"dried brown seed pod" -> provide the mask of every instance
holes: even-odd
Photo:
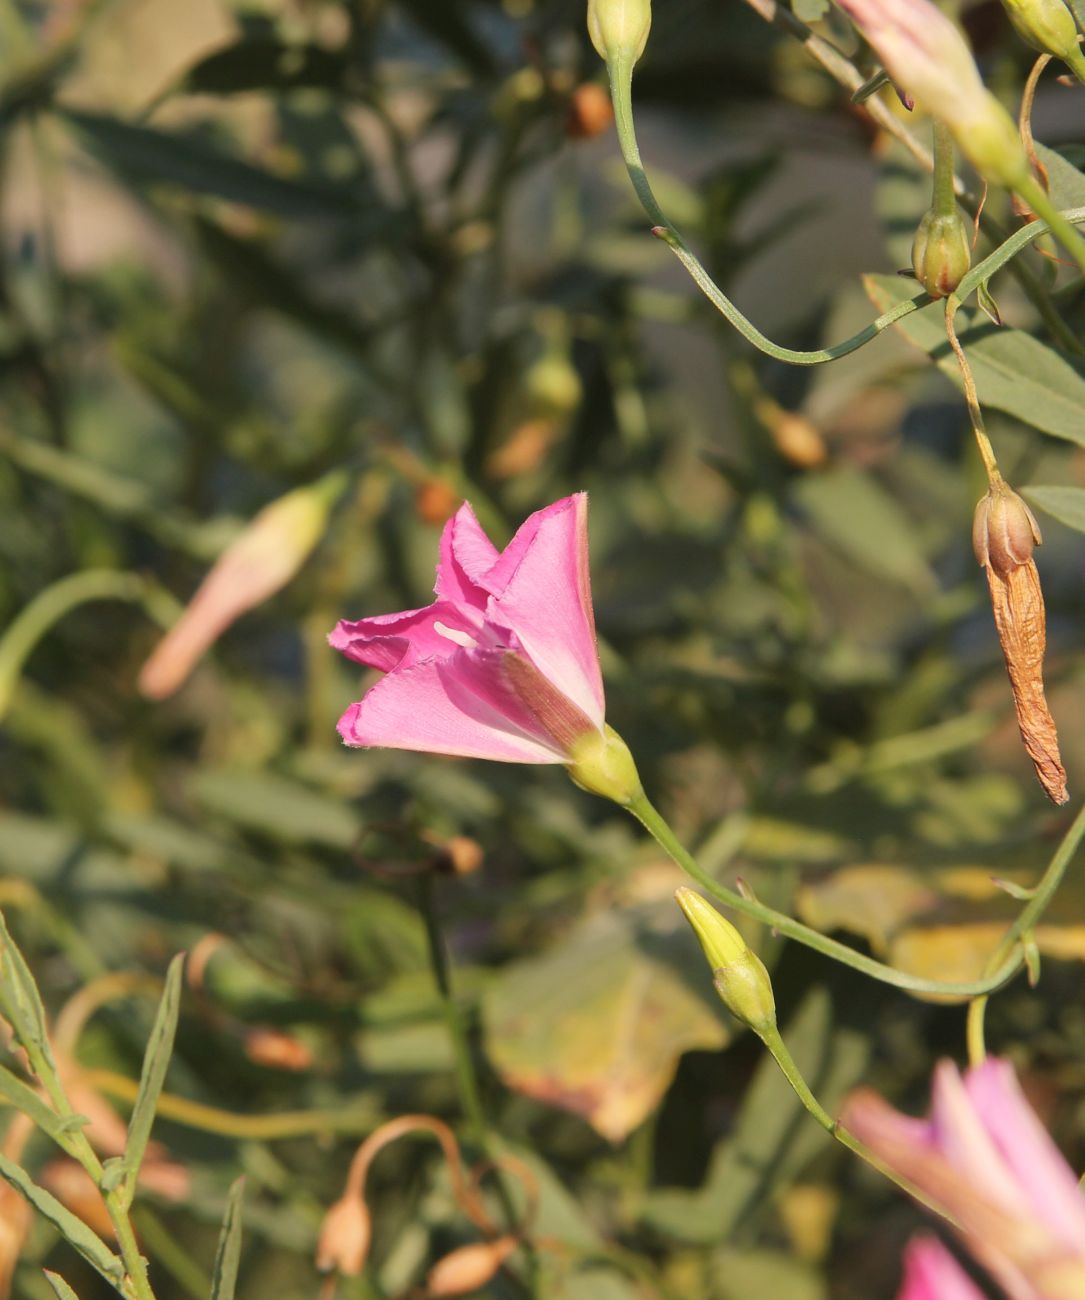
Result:
[[[518,1244],[517,1237],[505,1236],[492,1241],[475,1243],[455,1249],[438,1261],[430,1271],[426,1280],[426,1296],[434,1300],[471,1294],[487,1284]]]
[[[974,516],[973,543],[976,556],[987,577],[996,627],[1010,680],[1020,732],[1040,782],[1051,801],[1060,805],[1067,801],[1066,775],[1061,761],[1056,728],[1046,700],[1042,672],[1046,640],[1045,608],[1038,572],[1031,554],[1042,539],[1035,519],[1022,497],[1000,481],[979,501]]]
[[[360,1195],[348,1192],[326,1212],[319,1234],[315,1260],[317,1269],[323,1272],[335,1271],[344,1276],[357,1276],[361,1274],[368,1254],[372,1235],[371,1220],[368,1208]]]

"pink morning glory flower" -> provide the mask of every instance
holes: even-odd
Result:
[[[491,544],[468,503],[446,524],[440,544],[434,602],[425,608],[340,623],[328,640],[348,658],[385,674],[340,719],[339,731],[346,745],[377,746],[513,762],[574,764],[585,749],[605,748],[613,735],[605,725],[603,685],[598,661],[588,565],[587,496],[580,492],[531,515],[501,553]]]
[[[954,1257],[936,1237],[924,1235],[913,1238],[904,1252],[904,1280],[895,1300],[984,1300],[983,1295]]]
[[[961,1076],[953,1062],[940,1062],[934,1074],[930,1117],[925,1121],[902,1115],[876,1094],[865,1090],[852,1095],[841,1114],[841,1123],[955,1223],[973,1254],[1013,1300],[1072,1300],[1085,1295],[1085,1198],[1074,1175],[1026,1100],[1009,1062],[990,1058]]]

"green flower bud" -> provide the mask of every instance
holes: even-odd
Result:
[[[651,0],[589,0],[587,16],[588,31],[594,47],[603,59],[608,62],[621,56],[628,57],[633,64],[640,58],[646,45],[651,23]]]
[[[776,1025],[775,1003],[770,979],[765,966],[745,942],[739,932],[696,892],[686,887],[676,890],[676,900],[694,931],[713,972],[715,988],[721,999],[733,1015],[760,1035]]]
[[[566,769],[573,782],[584,790],[612,800],[622,806],[629,806],[643,791],[633,757],[625,742],[613,728],[607,725],[602,733],[592,729],[573,741],[569,750],[570,757]]]
[[[1073,15],[1063,0],[1001,0],[1011,23],[1020,38],[1028,45],[1039,52],[1049,54],[1066,62],[1080,79],[1085,81],[1085,57],[1078,42],[1078,31]]]
[[[919,224],[912,244],[912,262],[916,277],[932,298],[943,298],[953,292],[971,265],[971,241],[969,224],[956,205],[952,213],[944,214],[932,208],[925,213]]]

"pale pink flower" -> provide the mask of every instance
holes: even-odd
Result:
[[[968,44],[958,28],[929,0],[836,0],[866,38],[902,95],[945,123],[960,149],[985,178],[1014,188],[1031,175],[1016,127],[1003,107],[984,86]]]
[[[955,1258],[936,1237],[926,1235],[913,1238],[904,1252],[904,1280],[895,1300],[985,1300],[983,1295]]]
[[[341,717],[338,730],[347,745],[387,747],[514,762],[567,764],[584,739],[605,737],[604,695],[597,653],[588,564],[587,497],[582,493],[563,499],[527,518],[505,550],[498,553],[466,503],[446,525],[441,539],[434,602],[425,608],[340,623],[328,640],[348,658],[387,674]]]
[[[955,1223],[973,1254],[1013,1300],[1078,1300],[1085,1295],[1085,1199],[1075,1176],[1026,1101],[1009,1063],[991,1058],[962,1077],[953,1063],[944,1060],[935,1068],[930,1118],[924,1121],[902,1115],[872,1091],[857,1091],[846,1103],[840,1121],[884,1163],[909,1182]]]
[[[161,640],[141,670],[138,681],[139,691],[153,699],[167,698],[181,686],[204,653],[238,617],[271,597],[295,576],[324,533],[330,511],[344,489],[347,477],[337,471],[316,483],[288,493],[262,509],[215,562],[176,624]]]

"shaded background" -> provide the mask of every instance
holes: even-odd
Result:
[[[448,941],[494,1131],[529,1163],[542,1194],[534,1262],[518,1253],[485,1293],[566,1297],[890,1297],[916,1212],[808,1122],[757,1046],[727,1021],[670,897],[678,875],[621,815],[571,787],[562,772],[341,749],[333,726],[360,679],[324,645],[334,621],[427,603],[441,524],[468,497],[500,545],[527,513],[575,489],[591,492],[592,571],[610,720],[632,745],[649,791],[710,869],[904,967],[947,980],[978,975],[1013,907],[989,877],[1034,878],[1069,818],[1046,805],[1021,750],[969,523],[983,480],[958,396],[921,353],[894,335],[817,371],[793,371],[759,357],[702,302],[636,207],[598,91],[603,77],[575,0],[355,0],[354,4],[144,0],[36,5],[0,3],[0,625],[70,574],[99,569],[134,574],[124,600],[85,601],[44,626],[23,671],[0,653],[0,899],[55,1012],[109,970],[160,976],[171,953],[197,945],[168,1092],[214,1110],[162,1107],[160,1176],[138,1218],[160,1300],[203,1294],[228,1182],[248,1175],[241,1297],[317,1295],[313,1242],[360,1134],[407,1110],[463,1122],[422,916],[428,905]],[[875,315],[858,276],[903,267],[926,184],[801,49],[735,0],[661,0],[635,92],[643,149],[662,201],[726,289],[773,338],[803,348],[837,341]],[[963,1010],[919,1003],[750,929],[773,974],[787,1038],[829,1108],[860,1079],[919,1111],[934,1058],[963,1050]],[[235,624],[174,698],[152,704],[136,690],[140,666],[225,543],[268,501],[342,467],[350,480],[314,555],[287,589]],[[1083,1161],[1085,892],[1072,875],[1040,938],[1051,959],[1035,994],[1017,984],[991,1006],[990,1043],[1013,1057],[1072,1163]],[[381,1156],[371,1186],[376,1231],[370,1271],[340,1296],[404,1296],[451,1247],[471,1239],[436,1147],[407,1142]],[[1085,766],[1080,535],[1044,518],[1051,696],[1074,794]],[[88,1021],[77,1051],[95,1089],[122,1112],[154,1008],[148,981],[121,986]],[[1082,453],[994,410],[991,431],[1012,483],[1085,484]],[[26,1243],[13,1294],[43,1297],[42,1263],[62,1269],[85,1300],[106,1292],[41,1224]],[[969,15],[991,82],[1013,96],[1029,61],[992,5]],[[1036,130],[1052,146],[1080,140],[1083,94],[1044,83]],[[27,1167],[74,1205],[80,1192],[43,1140],[26,1151]],[[1006,321],[1032,330],[1032,311],[1005,275],[994,286]],[[843,24],[824,30],[862,58]]]

